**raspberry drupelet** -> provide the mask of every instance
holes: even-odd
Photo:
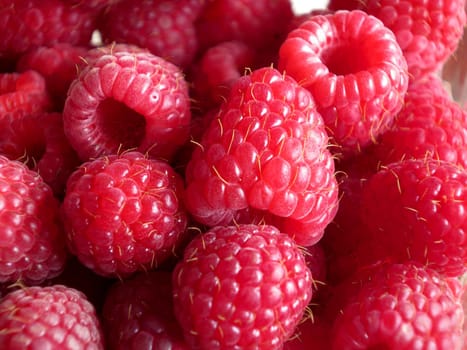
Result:
[[[113,277],[117,276],[124,278],[138,271],[153,269],[173,255],[185,236],[187,223],[187,217],[182,202],[183,181],[167,162],[150,158],[136,151],[130,151],[117,155],[103,156],[82,164],[69,178],[62,206],[63,219],[70,249],[84,265],[100,275]]]
[[[103,155],[129,149],[134,149],[168,160],[188,138],[191,117],[188,86],[180,69],[171,63],[142,49],[125,51],[120,48],[113,52],[111,47],[95,51],[90,60],[70,86],[64,108],[63,115],[65,132],[72,146],[83,161]]]
[[[376,140],[379,135],[389,128],[395,115],[402,107],[409,80],[406,61],[393,33],[378,19],[361,11],[346,11],[342,10],[332,14],[312,16],[298,27],[290,32],[280,48],[279,55],[279,70],[284,71],[312,93],[319,111],[336,146],[335,153],[341,153],[345,156],[357,153]]]
[[[196,220],[208,226],[224,225],[233,222],[241,223],[264,222],[272,224],[289,234],[301,245],[312,245],[321,239],[325,227],[332,219],[337,209],[337,184],[334,174],[334,161],[328,149],[328,138],[322,118],[317,112],[311,94],[299,85],[289,76],[283,74],[273,68],[260,68],[237,80],[226,100],[205,131],[198,147],[194,150],[186,169],[186,207]]]
[[[262,225],[240,225],[238,226],[218,226],[194,238],[186,248],[183,257],[173,272],[173,290],[175,314],[183,329],[186,341],[192,348],[209,350],[214,349],[247,349],[251,348],[269,350],[282,349],[283,344],[293,333],[295,328],[303,316],[312,295],[312,277],[301,251],[292,239],[272,226]]]

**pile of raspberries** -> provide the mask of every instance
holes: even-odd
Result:
[[[467,39],[463,38],[466,16],[466,0],[330,0],[326,8],[298,14],[291,0],[0,0],[0,349],[5,350],[127,350],[307,350],[462,350],[467,348],[467,172]]]

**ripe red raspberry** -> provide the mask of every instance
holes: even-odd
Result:
[[[467,269],[467,244],[464,233],[467,229],[467,171],[448,162],[439,160],[419,160],[415,159],[390,164],[368,179],[363,189],[361,205],[362,219],[376,239],[383,243],[386,251],[379,253],[397,261],[414,260],[449,276],[461,276]]]
[[[179,68],[165,60],[147,52],[119,51],[108,54],[104,54],[91,61],[80,73],[70,87],[63,112],[65,132],[71,144],[83,161],[127,149],[136,149],[154,156],[169,159],[178,148],[185,143],[188,137],[191,116],[187,84]]]
[[[296,29],[291,31],[279,50],[279,68],[283,70],[311,92],[333,140],[340,147],[335,152],[341,152],[345,155],[356,153],[373,142],[383,132],[388,129],[396,113],[401,109],[408,84],[407,64],[392,32],[377,19],[361,11],[339,11],[333,14],[312,16]]]
[[[183,68],[189,65],[194,59],[198,46],[198,41],[194,25],[195,18],[192,12],[190,1],[186,0],[143,0],[136,2],[132,0],[122,0],[109,6],[102,16],[102,21],[99,27],[104,43],[123,42],[146,48],[155,55],[159,56]]]
[[[107,342],[108,349],[126,349],[130,350],[153,349],[190,350],[184,340],[182,330],[174,314],[173,305],[171,273],[166,271],[153,271],[146,273],[140,273],[133,278],[115,283],[108,292],[105,301],[102,314],[103,327]]]
[[[409,0],[364,0],[360,6],[362,10],[380,19],[386,27],[393,31],[407,61],[410,76],[415,78],[427,73],[435,72],[446,62],[448,58],[456,49],[463,34],[466,21],[465,0],[427,0],[421,1]]]
[[[425,81],[410,83],[403,108],[397,116],[391,129],[384,133],[375,149],[375,158],[382,164],[388,164],[399,160],[415,158],[421,159],[432,158],[452,162],[467,169],[467,111],[463,110],[445,91],[439,78],[432,77]]]
[[[332,341],[332,349],[338,350],[367,349],[452,349],[462,350],[462,331],[464,315],[460,301],[460,285],[458,280],[453,278],[444,278],[435,271],[428,268],[410,264],[391,264],[380,268],[370,279],[357,282],[353,285],[360,285],[358,292],[353,296],[338,314],[333,326],[331,337]]]
[[[255,215],[257,222],[274,224],[282,231],[288,233],[301,245],[312,245],[321,238],[324,228],[332,219],[337,209],[337,183],[334,176],[334,162],[327,148],[328,139],[321,116],[317,113],[311,95],[291,78],[272,68],[261,68],[237,80],[229,96],[205,132],[199,146],[194,151],[186,169],[186,203],[188,209],[197,221],[208,226],[225,225],[233,221],[251,223]],[[245,219],[241,219],[245,211],[249,212]]]
[[[63,269],[67,255],[65,243],[65,238],[59,218],[59,202],[54,196],[49,186],[45,184],[43,180],[37,172],[30,170],[22,163],[8,159],[0,155],[0,224],[1,228],[0,233],[0,282],[13,282],[20,280],[28,284],[38,284],[61,273]]]
[[[14,58],[30,49],[41,46],[52,45],[59,43],[68,43],[72,45],[89,45],[92,33],[95,28],[94,20],[89,11],[83,7],[65,3],[59,0],[16,0],[12,2],[11,0],[0,0],[0,17],[2,20],[0,23],[0,57],[7,58]]]
[[[187,220],[184,208],[181,206],[183,185],[181,177],[165,161],[150,159],[137,151],[115,155],[103,156],[83,164],[69,177],[62,207],[64,222],[70,248],[83,264],[97,273],[106,276],[116,276],[125,277],[137,271],[152,269],[172,255],[184,236]]]
[[[201,349],[224,349],[228,348],[249,349],[281,349],[285,340],[291,336],[312,296],[311,275],[300,250],[290,237],[271,226],[263,225],[240,225],[238,226],[218,226],[194,238],[185,250],[182,260],[178,263],[173,272],[173,289],[175,314],[183,329],[187,342],[193,347]]]
[[[74,289],[61,285],[56,285],[47,287],[31,287],[18,290],[10,293],[3,298],[0,303],[0,342],[3,350],[28,349],[61,349],[65,350],[80,349],[96,350],[104,349],[103,338],[99,322],[94,308],[82,293]]]
[[[289,21],[294,17],[290,0],[277,0],[273,1],[265,0],[212,0],[207,2],[196,22],[196,26],[198,38],[202,51],[221,42],[235,40],[242,41],[254,48],[260,50],[278,45],[288,26]]]
[[[42,178],[52,189],[55,195],[60,198],[63,196],[66,183],[69,176],[81,162],[70,145],[64,133],[62,117],[61,113],[53,113],[41,112],[43,113],[27,114],[23,116],[13,115],[8,115],[0,120],[0,154],[12,159],[24,162],[29,168],[38,172]]]
[[[45,78],[47,90],[54,102],[54,109],[57,111],[62,111],[64,102],[67,94],[68,89],[71,83],[77,77],[77,66],[82,62],[82,58],[87,54],[87,48],[80,46],[76,46],[65,43],[59,43],[49,47],[43,46],[30,50],[20,57],[16,65],[16,69],[19,73],[28,70],[34,70],[40,73]]]
[[[0,119],[9,114],[20,115],[48,110],[50,106],[50,99],[46,87],[45,78],[33,70],[29,70],[21,73],[4,73],[0,74]]]
[[[255,61],[256,52],[242,41],[227,41],[218,44],[206,50],[198,61],[193,64],[191,68],[192,91],[191,95],[194,97],[196,105],[203,110],[217,107],[226,99],[229,94],[231,87],[237,79],[243,76],[247,67],[252,68]]]

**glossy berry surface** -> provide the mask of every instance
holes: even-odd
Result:
[[[185,250],[182,260],[178,263],[173,273],[174,303],[175,313],[184,331],[185,338],[192,347],[202,349],[246,348],[269,349],[281,349],[285,340],[292,334],[312,296],[311,275],[300,250],[290,238],[272,226],[241,225],[239,226],[218,226],[194,238]]]
[[[67,254],[64,233],[61,226],[59,212],[59,202],[54,196],[52,190],[43,180],[37,172],[30,170],[22,163],[0,156],[0,282],[13,283],[19,280],[27,284],[39,284],[61,273],[64,267]]]
[[[56,285],[48,287],[30,287],[11,292],[0,301],[0,330],[0,342],[2,349],[9,350],[22,349],[26,350],[43,349],[57,349],[70,350],[74,349],[103,350],[104,344],[99,321],[95,309],[80,291],[61,285]]]
[[[381,252],[380,258],[384,260],[384,256],[401,261],[413,260],[450,276],[460,276],[466,271],[467,261],[467,242],[464,234],[467,225],[465,203],[466,203],[467,175],[466,170],[446,161],[423,159],[418,160],[406,160],[390,164],[368,179],[363,189],[361,204],[362,219],[377,240],[384,243],[385,252]]]
[[[188,87],[179,68],[166,60],[143,50],[139,52],[119,50],[114,52],[98,56],[86,66],[81,71],[70,87],[63,112],[65,132],[72,146],[83,161],[103,155],[129,149],[136,149],[142,152],[147,152],[153,156],[168,159],[187,140],[191,115],[189,108]]]
[[[421,349],[425,348],[442,349],[462,349],[462,326],[464,317],[460,300],[461,285],[457,279],[446,279],[442,277],[435,271],[419,265],[405,264],[395,264],[380,268],[378,272],[369,279],[359,281],[361,287],[339,313],[334,323],[331,335],[333,350],[366,349]]]
[[[336,147],[336,153],[355,154],[371,143],[390,126],[395,114],[401,109],[408,84],[407,64],[394,35],[380,20],[361,11],[339,11],[331,14],[312,16],[298,27],[290,32],[280,48],[279,55],[279,68],[284,71],[311,92]]]
[[[172,255],[183,237],[187,223],[185,211],[182,205],[182,179],[165,161],[150,159],[137,151],[116,155],[104,156],[81,165],[70,177],[67,184],[66,193],[62,206],[64,223],[70,248],[83,264],[97,273],[106,276],[117,276],[126,277],[137,271],[154,269],[160,263]]]
[[[334,215],[337,208],[337,183],[334,176],[334,163],[327,146],[328,137],[321,117],[317,112],[311,95],[291,78],[272,68],[260,68],[236,81],[229,96],[204,133],[199,146],[194,150],[186,170],[187,189],[186,200],[187,208],[197,221],[209,226],[231,223],[233,219],[240,223],[245,211],[260,211],[255,214],[260,221],[272,222],[302,245],[311,245],[320,239],[324,228]],[[245,221],[255,220],[250,216]]]

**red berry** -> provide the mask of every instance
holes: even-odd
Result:
[[[37,172],[30,170],[22,163],[8,159],[0,155],[0,282],[13,282],[20,280],[28,284],[38,284],[61,273],[63,269],[67,255],[65,243],[65,238],[60,221],[59,212],[59,203],[49,186],[45,184],[43,180]]]
[[[380,163],[387,164],[404,159],[416,158],[421,159],[432,158],[451,162],[467,169],[467,111],[463,110],[447,93],[444,89],[440,79],[432,77],[410,84],[404,106],[397,116],[394,125],[386,132],[382,136],[375,150],[375,156]]]
[[[6,73],[0,74],[0,119],[11,113],[15,117],[25,114],[44,111],[49,109],[50,105],[49,95],[46,88],[46,83],[44,77],[31,69],[21,73]]]
[[[107,293],[102,314],[103,326],[107,341],[108,349],[126,349],[130,350],[153,349],[190,350],[184,340],[182,330],[175,317],[173,309],[171,273],[164,271],[153,271],[146,273],[140,273],[133,278],[115,283]]]
[[[40,46],[53,45],[59,43],[67,43],[73,45],[89,45],[94,28],[94,19],[89,11],[83,7],[65,3],[59,0],[0,0],[0,18],[2,18],[0,25],[0,57],[8,58],[12,57],[14,58],[29,50]]]
[[[133,149],[148,153],[155,157],[170,158],[179,147],[184,144],[188,137],[191,114],[189,108],[189,101],[187,84],[179,68],[163,59],[146,52],[119,51],[108,54],[104,54],[89,63],[80,73],[78,77],[70,86],[63,113],[65,132],[71,144],[83,161],[103,155],[115,153],[122,150]]]
[[[467,211],[465,207],[467,202],[467,171],[448,162],[428,159],[429,160],[407,160],[390,164],[371,177],[363,188],[361,207],[363,221],[376,239],[383,243],[385,250],[381,255],[385,254],[396,261],[414,260],[450,276],[461,276],[467,269],[467,242],[464,233],[467,229]]]
[[[286,30],[289,22],[293,17],[291,2],[287,0],[212,0],[207,2],[196,22],[196,26],[198,38],[202,51],[221,42],[235,40],[242,41],[254,48],[261,49],[268,48],[272,45],[274,46],[281,36]]]
[[[3,350],[29,349],[61,349],[65,350],[82,349],[95,350],[104,349],[103,338],[99,322],[94,308],[82,293],[74,289],[60,285],[56,285],[48,287],[31,287],[18,290],[10,293],[3,298],[0,303],[0,342]]]
[[[186,170],[186,202],[188,210],[200,223],[210,226],[240,222],[251,223],[255,215],[259,222],[271,223],[290,235],[301,245],[312,245],[321,238],[324,228],[332,219],[337,209],[337,183],[334,176],[334,162],[327,148],[328,139],[321,116],[316,111],[313,100],[309,93],[289,77],[272,68],[261,68],[241,78],[232,86],[231,93],[205,132],[199,146],[194,151]]]
[[[159,56],[181,67],[185,67],[192,62],[198,47],[198,41],[194,25],[195,16],[192,11],[192,4],[187,0],[144,0],[136,2],[132,0],[121,0],[107,8],[102,17],[102,22],[99,27],[102,33],[104,43],[121,42],[132,44],[147,49],[155,55]]]
[[[247,348],[266,349],[281,349],[285,340],[290,337],[301,318],[312,294],[311,274],[299,249],[290,238],[272,226],[240,225],[238,226],[218,226],[203,234],[194,238],[185,250],[182,260],[178,263],[173,273],[174,302],[175,314],[183,329],[187,342],[193,347],[203,349]]]
[[[53,113],[41,112],[43,113],[27,114],[21,116],[9,114],[0,120],[0,154],[5,156],[11,159],[23,161],[29,168],[38,172],[42,178],[52,189],[55,195],[60,198],[63,196],[66,183],[68,177],[80,163],[79,158],[69,144],[64,132],[62,117],[61,113]]]
[[[76,46],[66,43],[61,43],[51,46],[42,46],[30,50],[19,58],[16,66],[17,72],[23,72],[29,70],[34,70],[40,73],[45,78],[47,90],[54,102],[55,110],[62,111],[64,102],[67,94],[68,89],[71,83],[77,77],[77,65],[82,63],[82,58],[87,54],[87,48],[80,46]]]
[[[339,11],[333,14],[312,16],[296,29],[291,31],[281,47],[279,54],[279,68],[283,70],[311,92],[333,140],[340,148],[335,151],[347,154],[356,153],[373,142],[383,132],[388,129],[396,113],[401,109],[408,84],[407,64],[394,35],[381,21],[361,11]]]
[[[153,269],[166,259],[172,256],[184,236],[187,220],[184,208],[181,206],[183,185],[181,177],[164,161],[151,159],[138,152],[127,152],[120,155],[104,156],[82,164],[69,178],[63,203],[63,217],[71,250],[84,265],[101,275],[125,277],[137,271]]]
[[[460,350],[462,346],[462,326],[464,316],[459,294],[461,288],[458,280],[453,278],[444,278],[435,271],[428,268],[410,264],[395,264],[382,267],[371,279],[353,282],[361,287],[350,299],[338,314],[334,324],[331,336],[332,342],[332,349],[339,350],[364,349],[455,349]]]
[[[410,76],[416,78],[427,73],[432,73],[437,71],[441,65],[445,63],[450,55],[455,51],[463,34],[466,21],[465,0],[428,0],[422,1],[408,0],[364,0],[361,5],[361,9],[381,20],[386,27],[393,31],[407,61],[409,70]]]

